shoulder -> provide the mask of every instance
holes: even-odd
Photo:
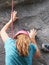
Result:
[[[35,48],[35,50],[37,46],[35,44],[31,43],[30,44],[29,46],[32,48]]]
[[[8,43],[16,41],[15,40],[9,37],[8,39],[7,37],[7,41],[6,39],[5,44]]]
[[[15,45],[16,41],[14,39],[10,38],[8,38],[5,42],[4,47],[7,48],[12,47],[10,46],[15,47]]]
[[[36,45],[32,43],[30,43],[29,48],[30,46],[31,50],[33,53],[34,55],[36,53],[36,49],[37,49]]]
[[[15,40],[9,37],[10,38],[6,38],[8,39],[5,41],[5,46],[13,45],[17,42]]]

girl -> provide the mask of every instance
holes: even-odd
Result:
[[[36,33],[37,35],[36,30],[32,29],[34,30],[30,30],[30,32],[23,30],[19,31],[15,34],[14,39],[10,38],[7,33],[8,32],[6,32],[9,27],[10,27],[11,23],[14,23],[15,20],[19,18],[15,15],[18,13],[14,11],[13,13],[12,11],[13,15],[13,22],[11,17],[10,21],[1,29],[0,34],[0,35],[4,43],[5,51],[5,65],[32,65],[32,62],[33,56],[38,57],[40,56],[40,52],[37,46],[35,39]]]

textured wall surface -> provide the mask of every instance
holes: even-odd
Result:
[[[33,3],[43,1],[41,0],[13,0],[14,1],[14,5],[19,4],[20,4],[23,3],[21,4],[26,3]],[[0,0],[0,7],[6,7],[11,6],[11,2],[12,0]]]
[[[49,42],[46,41],[45,38],[48,40],[49,40],[49,0],[45,0],[47,1],[44,1],[40,3],[27,5],[19,5],[15,6],[14,10],[18,11],[18,15],[16,16],[19,16],[19,19],[16,23],[15,21],[14,27],[14,31],[18,31],[20,29],[25,29],[29,30],[33,28],[34,28],[38,29],[37,34],[37,38],[38,36],[37,40],[38,46],[41,52],[41,57],[39,59],[35,59],[34,57],[33,64],[34,65],[49,65],[49,53],[45,53],[41,51],[41,47],[42,43],[49,43]],[[0,31],[2,27],[8,22],[10,18],[11,8],[1,8],[0,11]],[[4,45],[0,37],[0,65],[5,65],[5,57],[4,59],[5,56]],[[10,36],[11,32],[10,30],[12,29],[9,29],[8,31]],[[1,1],[2,0],[0,0],[0,1]]]

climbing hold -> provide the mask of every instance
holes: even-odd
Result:
[[[44,52],[49,52],[49,44],[42,44],[42,49],[40,49]]]

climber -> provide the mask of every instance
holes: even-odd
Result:
[[[32,65],[32,61],[33,57],[37,57],[36,58],[40,57],[40,51],[38,47],[36,42],[35,37],[37,34],[36,30],[34,29],[30,30],[30,33],[29,31],[21,30],[17,32],[14,36],[14,38],[9,37],[7,32],[6,32],[11,25],[11,23],[14,23],[16,19],[18,19],[17,15],[16,17],[17,12],[15,11],[11,12],[13,13],[13,20],[12,22],[12,17],[7,24],[1,29],[0,34],[1,37],[4,43],[5,53],[5,65]]]

